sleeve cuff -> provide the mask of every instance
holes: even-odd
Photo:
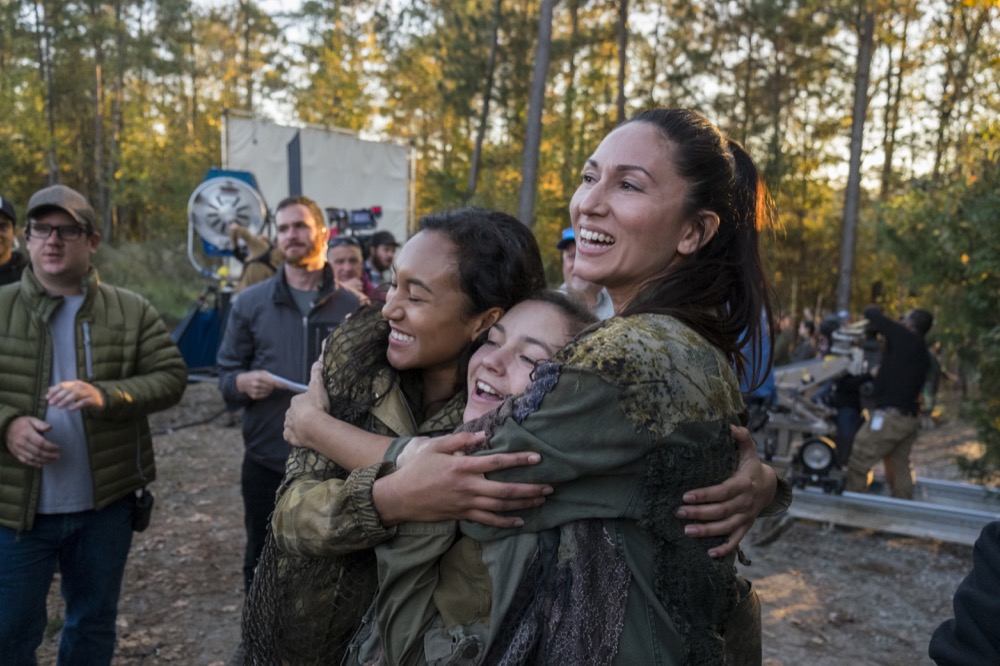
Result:
[[[382,523],[375,506],[373,498],[373,487],[376,480],[394,471],[396,465],[390,461],[383,461],[372,466],[357,469],[351,473],[346,482],[352,508],[357,518],[358,524],[366,540],[378,542],[394,537],[396,533],[396,527],[385,528]]]
[[[389,462],[394,466],[398,457],[413,438],[410,435],[405,437],[399,437],[391,441],[383,457],[383,461]]]
[[[783,513],[790,507],[793,495],[791,486],[786,480],[779,477],[777,480],[777,486],[774,498],[770,504],[763,509],[759,515],[762,517],[774,516]]]

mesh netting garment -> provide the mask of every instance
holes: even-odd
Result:
[[[269,524],[267,536],[244,607],[241,630],[245,651],[245,664],[255,666],[290,664],[301,666],[339,663],[365,612],[373,601],[377,587],[375,552],[369,549],[332,557],[308,557],[285,553],[278,548]],[[343,470],[318,454],[297,449],[291,458],[286,479],[306,477],[321,480],[346,477]],[[288,488],[286,482],[279,491],[279,497]],[[295,468],[307,465],[308,469]]]
[[[269,532],[244,609],[242,629],[245,652],[245,664],[255,666],[292,664],[304,666],[339,663],[351,638],[359,626],[362,615],[373,599],[377,584],[373,551],[367,550],[335,558],[324,558],[293,556],[280,552]]]
[[[337,663],[374,597],[378,585],[374,552],[369,548],[349,554],[330,557],[311,557],[289,554],[279,549],[269,524],[266,540],[243,608],[242,637],[245,649],[245,664],[268,666],[281,663],[300,665]],[[360,426],[364,425],[377,396],[375,381],[385,376],[380,370],[387,367],[385,352],[388,329],[375,307],[357,312],[334,331],[325,344],[323,377],[332,416]],[[347,478],[347,473],[329,459],[311,450],[295,447],[290,454],[277,498],[281,498],[296,481],[303,479],[322,481]]]

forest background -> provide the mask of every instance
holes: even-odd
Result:
[[[83,191],[96,205],[106,239],[98,261],[103,277],[146,294],[170,322],[180,319],[204,286],[186,260],[187,200],[208,169],[220,163],[221,122],[226,110],[352,130],[369,137],[389,136],[409,142],[416,154],[415,214],[466,203],[508,210],[533,227],[554,283],[560,278],[555,247],[583,162],[609,128],[639,110],[654,106],[683,106],[698,109],[745,145],[761,166],[776,203],[778,226],[765,239],[765,251],[782,310],[798,317],[806,307],[819,314],[881,302],[892,315],[918,304],[934,311],[946,368],[958,377],[988,453],[969,468],[982,476],[1000,465],[1000,1],[980,0],[306,0],[290,11],[281,3],[209,0],[0,0],[0,194],[15,202],[20,216],[32,191],[58,181]]]

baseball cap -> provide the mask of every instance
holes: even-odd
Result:
[[[80,225],[86,227],[89,232],[96,231],[96,214],[90,204],[82,194],[64,185],[55,185],[36,191],[29,200],[27,218],[33,218],[35,214],[44,209],[55,208],[65,211]]]
[[[382,245],[399,246],[399,244],[391,232],[387,231],[379,231],[372,235],[369,244],[369,246],[373,247]]]
[[[13,204],[10,200],[0,196],[0,214],[9,218],[12,223],[16,225],[16,216]]]
[[[568,228],[563,230],[561,237],[556,246],[560,250],[564,249],[568,244],[576,242],[575,235],[573,228]]]

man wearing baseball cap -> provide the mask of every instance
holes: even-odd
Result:
[[[24,233],[31,262],[18,283],[0,287],[0,333],[0,521],[0,640],[5,664],[33,664],[46,627],[46,598],[57,566],[66,607],[58,664],[110,664],[113,656],[118,598],[133,531],[145,528],[153,504],[144,487],[155,478],[152,442],[147,415],[179,402],[188,379],[184,361],[155,309],[140,295],[101,283],[90,261],[101,241],[93,208],[79,192],[59,184],[37,191],[29,200]]]
[[[0,196],[0,286],[18,281],[28,261],[21,252],[16,251],[14,245],[15,241],[16,217],[13,203],[5,197]]]
[[[385,272],[391,268],[399,244],[391,232],[383,230],[372,235],[368,243],[368,257],[363,265],[374,287],[378,286],[385,282]]]
[[[560,285],[559,290],[578,297],[591,312],[600,319],[606,319],[614,315],[614,309],[608,292],[602,285],[582,279],[574,274],[576,251],[576,240],[573,228],[565,228],[562,233],[560,239],[555,246],[561,251],[564,282]]]

